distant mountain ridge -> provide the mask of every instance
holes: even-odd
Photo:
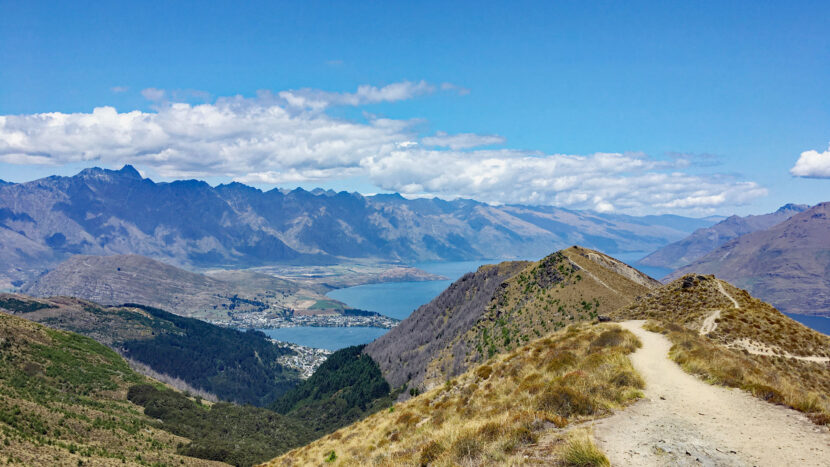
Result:
[[[577,243],[607,251],[649,251],[686,236],[690,230],[711,224],[712,220],[664,216],[639,217],[574,211],[553,207],[493,206],[471,200],[406,199],[397,194],[368,196],[343,192],[274,189],[266,192],[236,182],[215,187],[194,179],[159,184],[143,177],[129,164],[118,171],[90,167],[71,177],[53,176],[29,182],[0,186],[0,254],[5,260],[0,268],[0,288],[18,286],[74,254],[99,255],[138,254],[185,267],[242,267],[280,263],[309,264],[331,263],[351,258],[373,258],[394,261],[459,260],[494,258],[538,257],[554,249]]]
[[[815,206],[765,230],[756,231],[737,238],[723,245],[695,262],[672,273],[667,279],[674,279],[688,273],[714,274],[719,277],[747,290],[785,312],[802,314],[830,316],[830,201]]]
[[[753,215],[742,217],[733,215],[714,225],[696,230],[688,237],[665,246],[638,261],[640,265],[675,269],[690,264],[731,240],[749,233],[769,228],[788,219],[794,215],[809,208],[807,205],[787,204],[772,213],[761,215]]]

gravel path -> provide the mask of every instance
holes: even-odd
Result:
[[[608,418],[597,421],[593,427],[598,446],[605,452],[613,465],[628,466],[702,465],[707,466],[830,466],[830,434],[827,429],[816,426],[801,414],[793,410],[763,402],[741,391],[710,385],[685,372],[668,358],[670,343],[663,335],[642,330],[643,321],[630,321],[619,324],[635,334],[643,342],[643,347],[631,355],[633,365],[646,381],[645,399]]]

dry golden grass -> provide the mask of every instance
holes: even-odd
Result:
[[[830,420],[830,365],[777,356],[754,355],[742,350],[732,349],[677,324],[648,321],[645,329],[665,334],[673,344],[669,356],[686,371],[699,376],[711,383],[742,389],[768,402],[785,405],[805,413],[817,424],[828,424]]]
[[[564,433],[563,428],[572,423],[604,416],[612,410],[626,405],[640,397],[643,381],[630,364],[627,355],[641,345],[634,335],[612,324],[595,325],[584,323],[575,325],[544,338],[535,340],[511,352],[494,358],[435,389],[381,412],[271,461],[268,465],[470,465],[555,463],[565,465],[566,456],[584,451],[591,458],[588,446],[563,444],[550,449],[541,449],[537,443],[541,437],[550,438],[551,434]]]
[[[615,312],[613,316],[619,319],[649,319],[647,329],[666,334],[673,344],[670,357],[686,370],[712,383],[743,389],[766,401],[785,405],[806,413],[816,424],[830,423],[830,363],[807,361],[793,357],[830,357],[830,337],[814,331],[787,317],[770,305],[753,297],[748,293],[714,277],[689,274],[676,280]],[[716,309],[721,311],[714,330],[705,335],[700,334],[701,325]],[[748,342],[753,349],[765,349],[770,355],[758,355],[745,350]],[[739,309],[726,295],[736,300]]]
[[[782,354],[787,353],[798,356],[830,357],[830,337],[810,329],[791,319],[763,301],[753,297],[749,293],[711,275],[690,275],[682,277],[663,287],[635,300],[633,304],[614,311],[611,315],[619,319],[654,319],[662,322],[677,324],[692,330],[699,330],[704,320],[716,310],[721,310],[720,318],[716,320],[717,326],[708,336],[711,340],[724,345],[734,346],[736,342],[743,339],[753,341]],[[737,301],[741,308],[736,308],[730,299],[719,290],[718,282],[724,291]]]

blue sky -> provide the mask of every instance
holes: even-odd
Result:
[[[362,191],[403,191],[410,195],[469,196],[492,202],[523,202],[625,212],[754,213],[772,210],[787,202],[816,203],[830,198],[830,33],[830,3],[826,2],[247,2],[0,2],[0,115],[8,116],[0,131],[0,178],[19,182],[54,173],[69,174],[90,165],[113,167],[129,162],[157,180],[193,176],[215,182],[235,179],[262,186],[319,186]],[[97,137],[81,140],[73,131],[86,124],[60,118],[61,133],[46,128],[37,113],[79,114],[79,121],[103,126]],[[241,127],[218,138],[193,116],[199,103],[229,119],[220,125]],[[136,128],[146,116],[164,121],[163,135],[147,146],[147,127]],[[459,134],[491,136],[454,148],[439,137]],[[319,107],[290,107],[280,91],[322,102]],[[280,122],[251,119],[276,106],[289,112]],[[105,137],[130,125],[116,145]],[[119,116],[91,112],[104,105],[114,107]],[[171,111],[176,102],[190,102],[190,112]],[[266,146],[258,143],[274,134],[281,136]],[[237,94],[246,101],[221,104]],[[121,114],[136,110],[143,114],[129,119]],[[802,167],[790,174],[800,156]]]

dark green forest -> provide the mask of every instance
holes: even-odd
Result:
[[[273,404],[272,408],[278,412],[303,421],[319,436],[333,431],[361,419],[370,414],[391,405],[394,399],[390,394],[390,386],[383,377],[377,364],[369,356],[362,353],[364,346],[353,346],[339,350],[331,355],[317,370],[314,374]]]
[[[165,430],[190,439],[191,443],[180,445],[177,451],[181,454],[211,460],[216,460],[239,466],[248,466],[268,460],[290,449],[307,443],[315,438],[302,422],[267,409],[247,405],[243,406],[227,403],[218,403],[207,406],[198,399],[192,400],[181,393],[167,389],[160,389],[151,385],[144,384],[132,386],[127,393],[128,400],[144,407],[146,415],[161,421],[159,427]]]
[[[158,372],[178,377],[193,386],[214,394],[223,400],[259,406],[269,405],[293,387],[298,380],[298,372],[277,363],[278,357],[294,352],[289,349],[275,345],[262,332],[251,330],[245,332],[220,327],[194,319],[178,316],[159,309],[140,305],[131,304],[125,306],[139,308],[173,326],[173,331],[160,333],[149,339],[138,339],[122,342],[120,346],[126,356],[149,366]]]

